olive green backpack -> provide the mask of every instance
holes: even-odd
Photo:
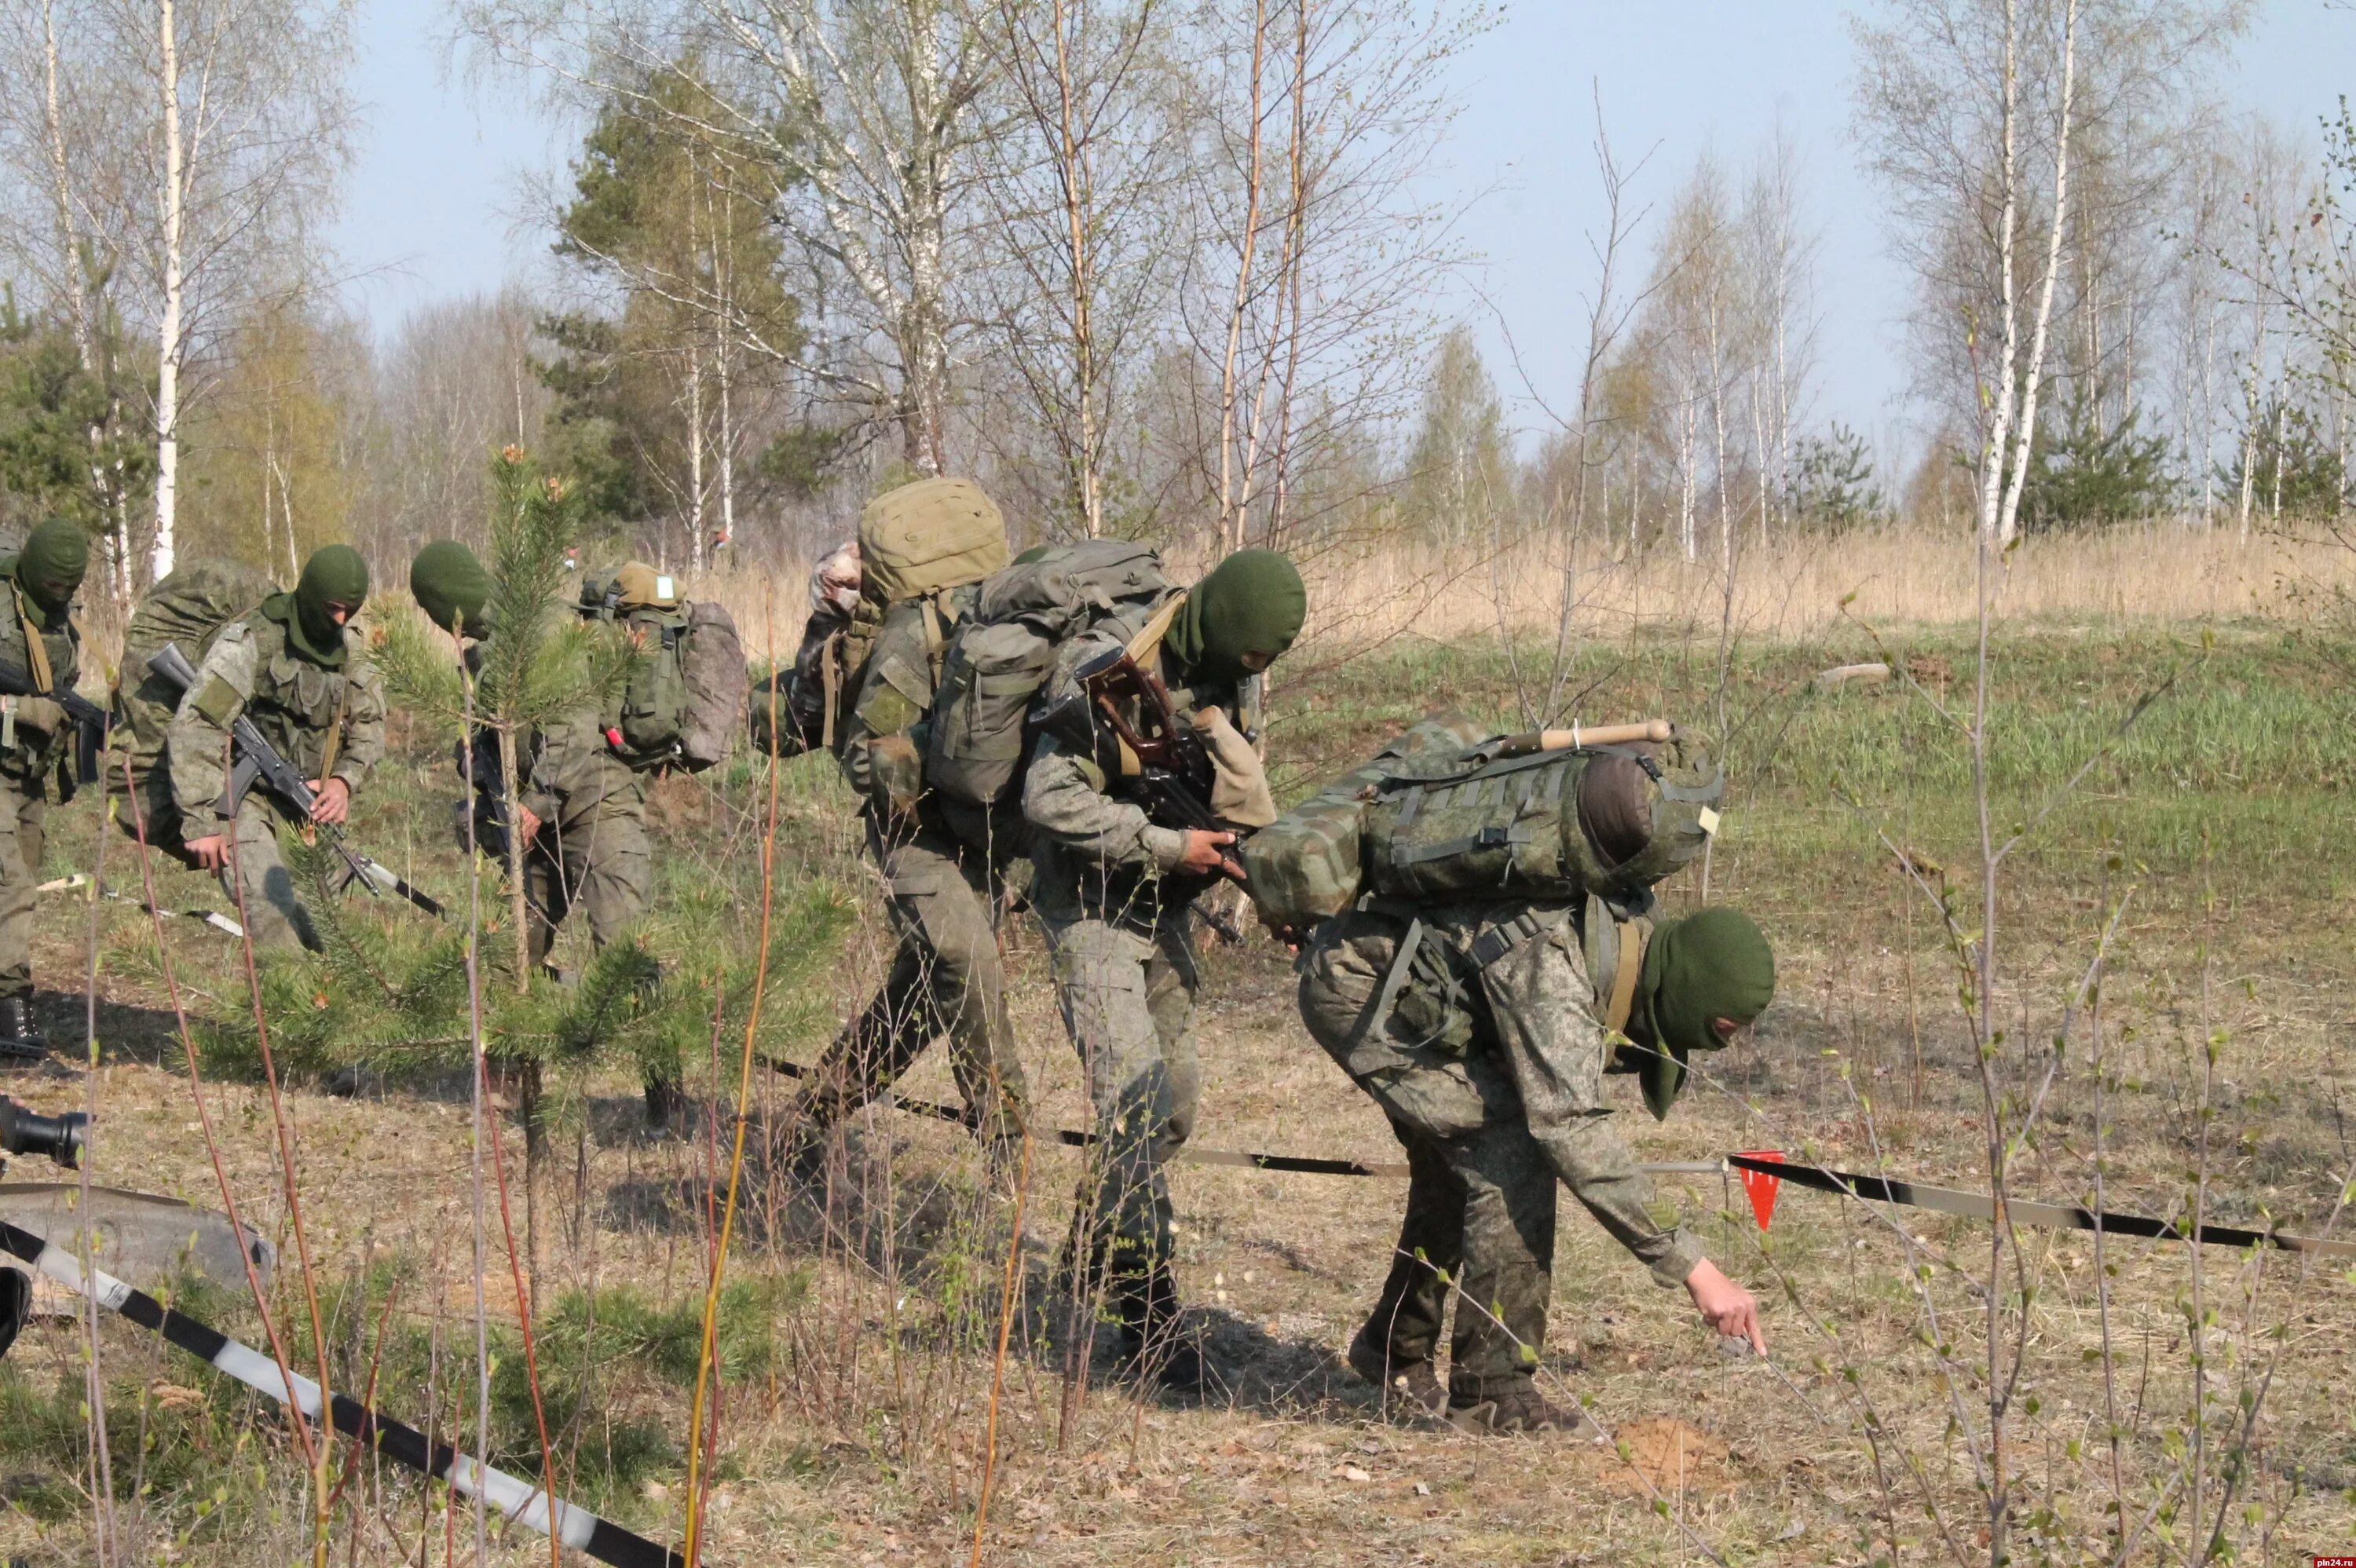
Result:
[[[1451,712],[1430,715],[1391,740],[1371,762],[1336,780],[1246,839],[1238,849],[1255,904],[1271,923],[1301,931],[1347,911],[1362,891],[1361,842],[1366,805],[1385,780],[1416,761],[1456,756],[1483,738],[1486,731],[1467,716]]]
[[[1636,908],[1646,902],[1651,887],[1699,856],[1718,824],[1725,776],[1697,741],[1680,735],[1663,745],[1588,746],[1505,756],[1494,741],[1471,748],[1443,766],[1395,773],[1382,782],[1365,809],[1362,854],[1365,884],[1376,894],[1429,902],[1509,897],[1567,901],[1590,893]]]
[[[254,612],[275,587],[261,571],[237,561],[214,557],[191,560],[152,585],[140,599],[126,626],[114,703],[117,743],[126,751],[135,776],[144,779],[162,765],[168,727],[179,706],[179,688],[147,669],[147,661],[168,644],[176,644],[191,665],[200,665],[222,627]],[[123,787],[119,765],[110,770],[110,787],[119,793]]]
[[[1697,741],[1681,736],[1664,745],[1580,747],[1509,756],[1498,737],[1472,743],[1470,721],[1449,714],[1422,720],[1376,757],[1251,837],[1239,850],[1255,901],[1270,923],[1301,930],[1337,915],[1368,893],[1421,903],[1473,901],[1509,897],[1565,901],[1593,893],[1633,911],[1647,904],[1651,887],[1697,856],[1717,826],[1724,776]]]
[[[1055,549],[997,572],[981,584],[975,612],[950,641],[940,674],[924,765],[925,786],[970,806],[995,808],[1012,804],[1033,739],[1027,722],[1034,700],[1054,673],[1060,650],[1078,635],[1122,610],[1143,612],[1161,605],[1173,592],[1153,549],[1125,540],[1098,539]]]

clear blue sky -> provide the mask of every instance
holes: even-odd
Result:
[[[1465,106],[1440,176],[1486,194],[1465,218],[1464,236],[1485,258],[1481,284],[1506,318],[1537,389],[1552,400],[1566,396],[1583,331],[1578,297],[1592,272],[1585,233],[1601,218],[1590,153],[1594,82],[1622,159],[1651,155],[1636,198],[1665,201],[1698,152],[1713,146],[1732,168],[1748,165],[1780,119],[1799,147],[1810,219],[1822,236],[1815,281],[1822,320],[1816,419],[1840,418],[1894,447],[1904,386],[1897,325],[1908,283],[1888,257],[1873,189],[1858,176],[1847,130],[1851,59],[1843,5],[1797,0],[1521,0],[1458,66]],[[511,87],[470,85],[446,72],[441,8],[417,0],[364,0],[358,87],[370,127],[336,234],[360,306],[380,328],[431,297],[497,287],[505,277],[539,267],[545,241],[516,225],[520,176],[562,166],[567,144]],[[2229,101],[2308,131],[2356,80],[2356,14],[2319,0],[2270,0],[2222,90]],[[1483,312],[1477,324],[1502,388],[1516,390],[1501,336]]]

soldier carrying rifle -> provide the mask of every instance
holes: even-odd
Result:
[[[88,541],[80,528],[54,517],[33,528],[17,556],[0,561],[0,582],[6,583],[6,604],[0,608],[0,1059],[37,1060],[47,1052],[48,1042],[32,1019],[31,935],[36,896],[44,853],[48,776],[69,722],[86,731],[90,725],[71,709],[91,705],[71,694],[78,673],[79,636],[68,611],[87,571]],[[59,765],[60,801],[70,796],[78,776]]]
[[[317,933],[280,854],[276,823],[285,808],[259,790],[233,799],[230,768],[231,733],[241,717],[249,720],[267,744],[297,771],[312,795],[307,821],[333,828],[348,821],[353,795],[384,752],[385,704],[380,677],[349,623],[369,592],[365,560],[348,545],[328,545],[310,556],[294,590],[269,594],[254,611],[224,625],[202,657],[166,731],[169,816],[144,823],[147,840],[221,878],[224,888],[241,901],[243,923],[258,946],[320,948]]]

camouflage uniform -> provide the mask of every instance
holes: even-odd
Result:
[[[36,894],[45,855],[45,823],[48,774],[71,745],[71,728],[56,704],[42,698],[0,698],[0,1000],[29,997],[32,992],[31,951]],[[54,687],[72,688],[78,677],[78,635],[68,622],[57,632],[37,630],[38,613],[24,603],[11,571],[0,571],[0,663],[38,677],[29,653],[29,637],[38,635]]]
[[[1210,884],[1199,877],[1171,878],[1184,854],[1184,833],[1151,823],[1144,807],[1108,794],[1104,770],[1085,749],[1051,731],[1042,735],[1023,787],[1023,809],[1033,831],[1033,903],[1045,928],[1063,1019],[1086,1067],[1099,1141],[1089,1249],[1092,1266],[1108,1270],[1118,1289],[1166,1293],[1173,1217],[1163,1167],[1187,1140],[1194,1124],[1201,1078],[1192,1010],[1200,978],[1186,924],[1191,901]],[[1074,701],[1073,672],[1093,657],[1126,645],[1146,619],[1142,610],[1112,615],[1064,648],[1041,700],[1047,710]],[[1248,722],[1240,689],[1222,683],[1188,690],[1173,681],[1172,701],[1181,714],[1218,705],[1241,730]],[[1159,1320],[1175,1307],[1156,1293],[1141,1304],[1145,1319]],[[1183,673],[1163,649],[1157,656],[1167,678]]]
[[[886,1089],[937,1037],[948,1036],[957,1085],[988,1142],[1019,1136],[1027,1087],[1006,1008],[1003,970],[994,918],[1010,863],[1023,848],[1023,827],[921,790],[919,759],[906,733],[931,706],[938,654],[948,629],[939,612],[925,601],[907,601],[885,610],[832,725],[844,776],[863,799],[868,847],[886,881],[888,912],[898,939],[892,966],[877,993],[839,1035],[818,1066],[803,1108],[809,1131],[830,1125]],[[951,613],[969,611],[973,591],[959,588],[946,595]],[[796,715],[807,709],[805,682],[797,678]],[[823,725],[823,713],[803,722],[806,731]]]
[[[1515,901],[1403,912],[1358,911],[1323,926],[1301,964],[1301,1010],[1312,1035],[1384,1109],[1408,1154],[1411,1175],[1407,1213],[1387,1281],[1365,1332],[1394,1369],[1431,1361],[1448,1305],[1441,1272],[1462,1285],[1451,1348],[1450,1393],[1460,1404],[1526,1387],[1546,1338],[1558,1179],[1665,1286],[1682,1283],[1703,1255],[1696,1237],[1681,1227],[1662,1228],[1648,1212],[1652,1184],[1610,1122],[1601,1081],[1612,1068],[1617,1037],[1602,1024],[1572,912],[1563,905]],[[1419,946],[1400,986],[1389,985],[1400,944],[1412,928]]]
[[[577,905],[587,916],[594,946],[604,947],[648,910],[652,894],[651,848],[647,829],[645,778],[613,753],[598,714],[585,710],[544,727],[530,750],[520,802],[542,824],[524,856],[524,881],[530,911],[530,958],[536,965],[546,961],[559,927]]]
[[[243,923],[257,946],[320,945],[317,934],[280,854],[277,834],[280,808],[259,786],[249,791],[230,825],[221,817],[230,727],[241,714],[252,719],[265,739],[307,779],[317,779],[333,744],[332,777],[343,780],[355,795],[384,752],[385,707],[381,685],[357,632],[344,631],[345,661],[340,668],[324,667],[292,650],[286,627],[259,611],[224,627],[208,652],[167,731],[167,765],[173,816],[145,824],[149,841],[187,859],[187,841],[232,830],[235,859],[220,872],[223,888],[236,900],[242,890]]]

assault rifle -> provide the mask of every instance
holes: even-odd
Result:
[[[1215,832],[1238,831],[1217,817],[1210,805],[1215,771],[1208,749],[1195,728],[1180,720],[1164,683],[1157,674],[1140,666],[1125,649],[1112,649],[1091,659],[1074,673],[1094,710],[1092,716],[1109,735],[1115,755],[1106,761],[1119,787],[1135,795],[1156,825],[1173,828]],[[1248,885],[1244,868],[1230,848],[1222,851],[1218,875],[1241,885]],[[1207,924],[1230,943],[1242,940],[1234,925],[1206,910],[1197,910]]]
[[[443,905],[374,859],[353,851],[337,825],[316,823],[312,815],[316,797],[302,772],[279,753],[247,716],[241,714],[231,727],[233,765],[221,811],[225,818],[232,818],[245,795],[257,783],[266,790],[283,815],[298,827],[313,830],[343,859],[348,870],[336,891],[359,883],[373,894],[391,892],[436,918],[444,917]],[[175,644],[168,643],[147,661],[147,667],[183,698],[193,685],[197,672]]]
[[[27,671],[0,663],[0,696],[41,698],[57,704],[75,729],[75,783],[91,785],[99,782],[101,759],[112,722],[112,715],[103,708],[67,688],[58,687],[45,691],[37,688]]]

